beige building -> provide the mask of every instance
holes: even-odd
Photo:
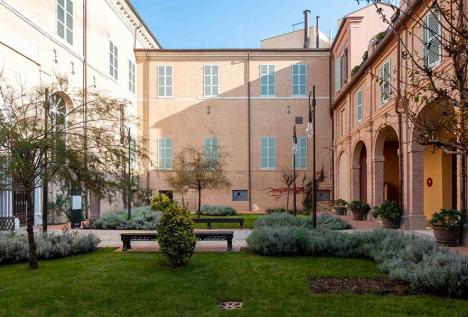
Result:
[[[53,81],[56,74],[68,76],[72,88],[97,89],[113,96],[129,100],[128,113],[136,114],[136,79],[138,75],[135,64],[134,48],[145,48],[158,49],[160,45],[156,38],[146,26],[129,1],[125,0],[0,0],[0,69],[7,81],[19,85],[32,86]],[[5,191],[0,194],[0,216],[23,213],[23,211],[13,209],[25,205],[15,201],[12,191]],[[35,195],[36,224],[41,222],[41,190],[37,189]],[[113,207],[104,202],[94,202],[92,206],[92,216]],[[122,205],[118,193],[114,205]],[[137,128],[133,127],[134,135]],[[51,200],[54,193],[50,192]]]
[[[228,155],[226,172],[233,185],[227,190],[207,190],[202,197],[202,204],[228,204],[240,211],[262,211],[270,207],[286,207],[285,185],[282,180],[282,169],[292,169],[292,147],[293,125],[297,126],[299,149],[297,161],[298,174],[311,176],[311,143],[305,138],[308,118],[308,95],[315,84],[317,91],[317,172],[323,169],[326,179],[319,187],[330,195],[331,186],[329,169],[330,165],[331,123],[329,113],[329,49],[271,49],[184,49],[137,49],[135,53],[139,77],[138,102],[138,113],[142,114],[141,133],[147,142],[148,154],[153,164],[144,167],[146,171],[141,179],[141,186],[156,192],[175,191],[166,183],[166,176],[171,173],[174,158],[181,149],[188,146],[203,148],[215,143]],[[193,209],[196,202],[196,193],[189,193],[188,201]],[[178,192],[173,192],[174,199],[180,199]],[[299,206],[303,196],[299,193],[298,198]],[[302,186],[298,179],[298,187]]]

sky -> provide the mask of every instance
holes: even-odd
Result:
[[[331,28],[335,35],[338,27],[337,20],[364,5],[359,5],[356,0],[133,0],[131,1],[164,48],[257,48],[260,44],[260,40],[277,35],[289,32],[293,30],[292,24],[303,22],[303,11],[307,9],[311,10],[311,24],[315,25],[315,16],[320,15],[320,30],[328,36]],[[300,24],[299,29],[304,28]]]

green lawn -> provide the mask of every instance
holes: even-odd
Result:
[[[468,316],[468,301],[422,296],[364,296],[343,294],[330,296],[313,294],[308,288],[308,281],[310,276],[336,276],[365,277],[382,276],[375,264],[366,260],[299,257],[260,257],[245,252],[237,253],[196,253],[188,267],[175,269],[168,266],[158,253],[121,253],[106,249],[96,253],[55,260],[41,262],[38,271],[29,271],[26,264],[0,266],[0,316],[202,316],[397,316]],[[220,312],[215,304],[222,299],[243,299],[244,307],[241,311]]]
[[[202,218],[217,218],[215,217],[224,218],[244,218],[244,229],[253,229],[255,221],[260,217],[265,214],[240,214],[235,216],[199,216]],[[233,229],[239,229],[240,225],[237,223],[212,223],[212,228],[217,229],[222,229],[226,228]],[[194,223],[194,229],[208,229],[207,224],[201,223]],[[197,218],[197,215],[192,215],[192,218]]]

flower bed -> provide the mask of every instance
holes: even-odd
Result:
[[[312,228],[312,219],[310,216],[304,217],[296,217],[290,214],[286,213],[273,213],[264,216],[258,219],[255,223],[255,228],[268,227],[293,226],[296,227]],[[342,230],[351,228],[351,225],[346,221],[328,214],[322,214],[317,216],[317,227],[322,229],[337,230]]]
[[[37,259],[46,259],[59,258],[77,254],[95,251],[100,241],[94,234],[79,234],[76,232],[65,232],[61,234],[36,234]],[[28,239],[25,234],[7,233],[0,233],[0,264],[24,262],[28,260]]]

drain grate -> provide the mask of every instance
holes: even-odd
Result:
[[[218,307],[222,310],[238,310],[242,308],[243,304],[243,302],[238,300],[230,300],[226,301],[221,301],[218,303]]]

